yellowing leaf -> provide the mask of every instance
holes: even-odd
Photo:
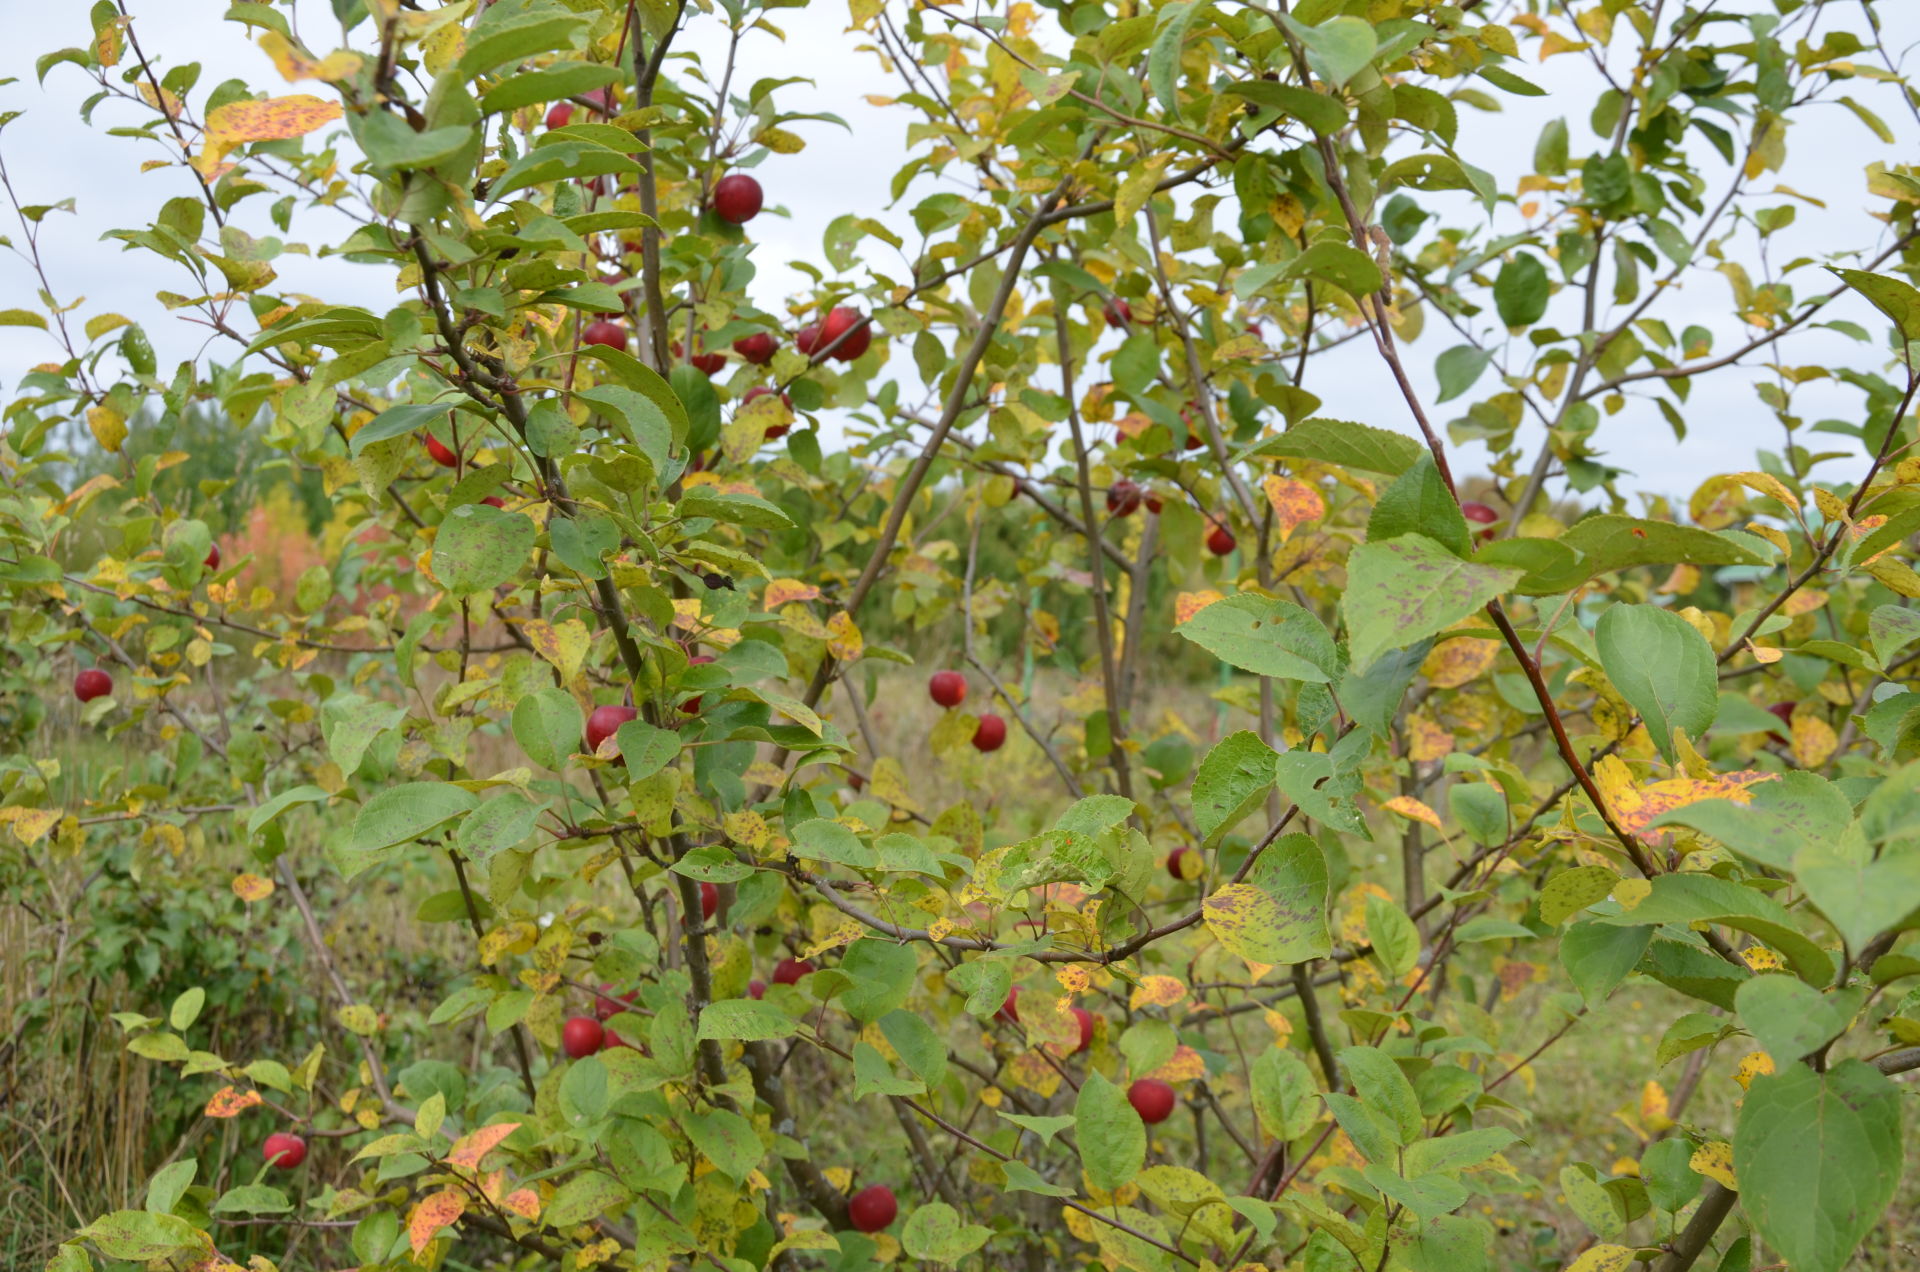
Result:
[[[442,1228],[456,1222],[465,1212],[465,1194],[450,1187],[423,1199],[414,1209],[408,1220],[409,1244],[415,1255],[419,1255]]]
[[[1409,742],[1409,758],[1416,762],[1429,762],[1443,759],[1453,751],[1455,741],[1454,734],[1423,713],[1416,711],[1407,716],[1407,727]]]
[[[1197,1081],[1205,1075],[1206,1069],[1204,1058],[1194,1049],[1183,1044],[1176,1047],[1172,1057],[1145,1076],[1171,1083]]]
[[[1749,1089],[1752,1081],[1755,1077],[1775,1073],[1775,1065],[1770,1055],[1764,1051],[1753,1051],[1742,1058],[1734,1075],[1734,1080],[1744,1089]]]
[[[1658,1132],[1668,1129],[1673,1125],[1669,1112],[1669,1098],[1663,1086],[1656,1081],[1649,1080],[1643,1084],[1640,1100],[1640,1117],[1647,1129]]]
[[[1816,714],[1801,711],[1791,719],[1792,751],[1796,762],[1804,768],[1819,768],[1831,757],[1838,744],[1837,734],[1826,721]]]
[[[373,1007],[363,1004],[355,1004],[339,1008],[335,1015],[340,1024],[350,1032],[363,1037],[371,1036],[379,1030],[379,1019],[378,1014]]]
[[[762,608],[768,612],[774,612],[789,603],[815,599],[822,595],[818,587],[792,579],[775,579],[768,583],[762,597]]]
[[[1652,888],[1651,881],[1641,878],[1622,879],[1613,886],[1610,896],[1627,911],[1632,911],[1650,895]]]
[[[829,636],[827,643],[828,651],[837,661],[848,662],[856,660],[861,656],[864,648],[863,636],[849,613],[843,610],[835,613],[827,622],[826,626]]]
[[[1627,764],[1617,756],[1607,756],[1594,766],[1594,777],[1620,825],[1630,833],[1638,834],[1655,818],[1669,811],[1708,799],[1725,799],[1744,805],[1752,798],[1747,788],[1755,783],[1771,779],[1774,775],[1755,770],[1747,770],[1722,774],[1710,779],[1674,778],[1646,784],[1638,783]]]
[[[1422,664],[1421,671],[1436,688],[1453,688],[1469,683],[1491,667],[1502,647],[1502,641],[1488,639],[1456,638],[1443,641],[1432,650]]]
[[[1149,975],[1143,977],[1130,993],[1129,1009],[1138,1009],[1144,1006],[1167,1007],[1179,1002],[1187,996],[1187,986],[1177,978],[1164,975]]]
[[[11,823],[14,834],[23,845],[31,846],[44,837],[60,820],[63,814],[61,809],[31,809],[15,806],[0,810],[0,823]]]
[[[530,620],[524,623],[523,629],[537,654],[561,671],[563,681],[570,683],[578,677],[591,643],[591,636],[583,621],[570,619],[556,625],[539,620]]]
[[[309,95],[299,94],[265,101],[245,100],[226,103],[210,112],[206,122],[206,150],[196,164],[204,174],[209,173],[227,153],[238,147],[255,141],[292,139],[303,136],[341,117],[341,105]]]
[[[1381,804],[1382,808],[1405,818],[1425,824],[1437,831],[1442,831],[1442,824],[1439,817],[1432,808],[1411,796],[1401,795],[1388,800]]]
[[[99,445],[110,453],[119,453],[128,435],[126,416],[109,406],[90,406],[86,412],[86,418],[90,429]]]
[[[1565,1272],[1623,1272],[1633,1264],[1634,1249],[1612,1244],[1599,1244],[1588,1249],[1566,1267]]]
[[[450,1165],[477,1170],[482,1159],[520,1126],[520,1122],[501,1122],[482,1127],[459,1139],[453,1146],[446,1159]]]
[[[1293,531],[1301,525],[1322,519],[1326,513],[1324,500],[1318,490],[1310,483],[1294,478],[1284,478],[1276,474],[1270,474],[1263,480],[1262,487],[1275,514],[1282,544],[1289,539]]]
[[[343,50],[319,59],[277,32],[268,30],[261,35],[259,42],[284,78],[290,82],[308,79],[337,82],[353,75],[364,62],[360,55]]]
[[[1210,589],[1197,592],[1182,592],[1177,595],[1175,606],[1175,621],[1176,625],[1185,623],[1202,610],[1217,601],[1224,599],[1220,592]]]
[[[539,1194],[530,1188],[521,1188],[505,1196],[500,1203],[503,1209],[529,1220],[537,1220],[542,1208]]]
[[[258,1091],[227,1086],[216,1092],[208,1101],[203,1111],[206,1117],[220,1119],[231,1118],[262,1103],[263,1099]]]
[[[1733,1168],[1731,1145],[1724,1141],[1714,1141],[1697,1148],[1690,1158],[1690,1167],[1697,1173],[1712,1179],[1733,1191],[1738,1191]]]

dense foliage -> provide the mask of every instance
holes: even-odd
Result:
[[[1876,107],[1919,116],[1870,3],[1057,2],[989,8],[852,0],[849,36],[900,76],[909,148],[894,187],[914,234],[856,208],[829,226],[808,292],[756,309],[754,231],[822,117],[782,111],[783,82],[734,76],[741,42],[779,40],[782,4],[591,0],[344,0],[231,5],[262,53],[260,83],[203,84],[190,50],[103,0],[82,45],[40,59],[39,77],[90,77],[96,114],[176,187],[111,238],[178,269],[164,303],[214,338],[199,359],[162,368],[139,324],[65,300],[37,237],[58,206],[22,205],[13,242],[47,290],[0,321],[44,329],[59,357],[18,379],[0,440],[6,889],[60,934],[24,961],[43,988],[85,966],[100,1028],[203,1116],[143,1158],[128,1194],[72,1225],[50,1268],[760,1267],[1303,1268],[1310,1272],[1849,1267],[1902,1178],[1901,1073],[1920,1067],[1920,690],[1913,393],[1919,188]],[[1533,1063],[1629,981],[1680,999],[1626,1117],[1635,1151],[1534,1178],[1513,1157],[1541,1133]],[[1756,365],[1751,433],[1779,439],[1676,505],[1627,497],[1605,443],[1610,419],[1656,411],[1683,437],[1696,382]],[[1844,140],[1876,161],[1860,189],[1879,236],[1784,262],[1768,250],[1808,198],[1777,183],[1790,147]],[[1475,123],[1574,63],[1602,84],[1587,118],[1546,120],[1517,190],[1475,166]],[[297,250],[398,281],[386,313],[279,289],[273,261]],[[1324,416],[1315,370],[1350,345],[1402,400],[1394,419]],[[1500,1213],[1544,1191],[1577,1238],[1523,1250],[1501,1243]],[[1797,395],[1817,381],[1852,395],[1846,418],[1809,422]],[[924,691],[939,705],[924,736],[875,727]],[[1724,329],[1682,321],[1681,294],[1731,297]],[[1689,1117],[1701,1081],[1739,1088],[1736,1114]],[[1852,342],[1850,363],[1794,361],[1812,332]],[[355,227],[338,241],[296,241],[322,206]],[[1478,442],[1491,471],[1463,491],[1458,447]],[[284,239],[236,227],[263,208]]]

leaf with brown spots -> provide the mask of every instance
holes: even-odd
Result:
[[[1269,474],[1261,485],[1275,514],[1280,531],[1280,542],[1285,543],[1299,526],[1322,519],[1326,513],[1325,503],[1318,490],[1312,484],[1293,478],[1284,478],[1276,474]]]
[[[503,1122],[485,1126],[463,1137],[455,1143],[446,1159],[449,1164],[476,1170],[482,1159],[520,1126],[520,1122]]]
[[[457,1222],[464,1213],[466,1205],[464,1194],[454,1189],[445,1189],[422,1200],[414,1209],[408,1220],[409,1243],[414,1255],[419,1255],[434,1238],[442,1228]]]
[[[220,1119],[232,1118],[247,1110],[262,1104],[263,1099],[258,1091],[227,1086],[215,1093],[209,1100],[203,1111],[206,1117]]]

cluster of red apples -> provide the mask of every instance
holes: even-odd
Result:
[[[936,673],[929,679],[929,695],[938,706],[949,709],[956,707],[965,699],[968,687],[966,679],[960,672],[945,670]],[[980,716],[971,742],[976,749],[984,753],[998,751],[1007,738],[1007,725],[1004,718],[995,713],[986,713]]]

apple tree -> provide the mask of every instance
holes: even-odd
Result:
[[[829,225],[803,291],[775,301],[755,285],[756,239],[828,118],[783,107],[793,84],[734,74],[742,45],[781,40],[792,4],[546,0],[233,3],[259,74],[211,85],[161,21],[102,0],[38,76],[89,85],[86,112],[144,168],[113,246],[170,263],[164,307],[210,342],[169,368],[140,324],[66,296],[38,233],[61,210],[20,191],[12,247],[42,272],[42,293],[3,321],[44,331],[51,359],[13,382],[0,449],[10,745],[0,784],[9,878],[28,891],[76,861],[113,887],[223,892],[222,909],[291,924],[322,1011],[296,1050],[223,1055],[195,987],[162,1002],[128,982],[104,1006],[125,1046],[190,1092],[224,1137],[156,1161],[143,1191],[79,1222],[48,1267],[1080,1268],[1447,1272],[1851,1266],[1903,1178],[1901,1074],[1920,1067],[1920,820],[1919,460],[1912,456],[1919,186],[1886,119],[1920,121],[1877,3],[1067,0],[985,7],[851,0],[845,43],[897,76],[906,138],[891,208],[855,208]],[[1678,1003],[1625,1106],[1634,1152],[1581,1161],[1551,1142],[1535,1062],[1609,1020],[1628,981]],[[252,454],[255,482],[316,483],[335,528],[325,558],[272,588],[253,581],[256,549],[180,440],[208,417]],[[1730,392],[1755,443],[1684,499],[1636,497],[1610,438],[1637,418],[1686,434],[1694,394]],[[368,991],[394,889],[459,959],[422,1010]],[[1496,179],[1482,129],[1562,78],[1596,85],[1577,117],[1542,119],[1523,177]],[[279,286],[275,262],[296,251],[396,285],[388,308]],[[1874,233],[1784,258],[1797,207],[1864,202]],[[1787,187],[1793,151],[1844,144],[1873,159],[1855,190]],[[84,791],[59,780],[58,727],[99,735],[117,763]],[[1524,1245],[1493,1220],[1543,1193],[1555,1215]],[[1356,375],[1387,389],[1379,418],[1338,418]],[[925,691],[932,728],[907,736],[876,717]],[[1703,1083],[1738,1095],[1734,1113],[1689,1110]]]

